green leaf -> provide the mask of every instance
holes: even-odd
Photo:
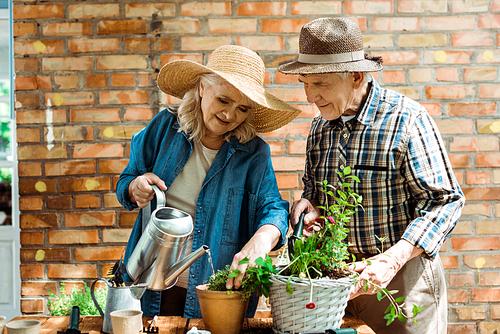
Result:
[[[400,302],[404,301],[405,297],[399,297],[395,299],[396,304],[397,303],[402,303]]]
[[[407,319],[404,315],[400,314],[399,314],[397,318],[398,318],[398,320],[402,322],[406,322],[407,320]]]
[[[350,166],[346,166],[343,170],[343,174],[346,175],[350,174],[351,172],[351,168]]]
[[[249,260],[250,259],[246,257],[244,258],[240,261],[239,261],[238,265],[246,264],[250,262]]]
[[[377,297],[378,301],[381,301],[383,297],[382,294],[382,292],[380,291],[377,292]]]

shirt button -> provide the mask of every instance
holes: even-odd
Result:
[[[193,297],[189,297],[190,300],[193,300]]]
[[[340,165],[340,169],[343,170],[344,169],[344,165]]]
[[[345,132],[343,135],[344,138],[347,138],[348,136]]]
[[[195,278],[195,275],[192,275],[192,278]]]
[[[202,210],[202,206],[201,207],[200,205],[199,210]]]
[[[201,230],[198,230],[197,233],[201,233]]]

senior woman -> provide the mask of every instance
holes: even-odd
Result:
[[[298,115],[300,111],[268,93],[263,88],[265,69],[262,59],[254,52],[241,46],[227,45],[218,48],[211,54],[207,66],[186,60],[176,60],[163,66],[158,76],[158,87],[165,93],[183,99],[178,109],[165,109],[155,116],[148,126],[132,137],[129,163],[120,176],[117,186],[117,198],[126,209],[145,208],[154,197],[153,184],[166,192],[167,205],[189,213],[194,219],[194,231],[187,245],[186,254],[204,245],[209,245],[216,270],[222,269],[228,264],[244,272],[248,265],[238,265],[241,259],[249,257],[251,261],[282,245],[288,228],[288,203],[282,199],[278,190],[268,145],[255,133],[273,131],[288,123]],[[208,281],[211,271],[207,258],[202,257],[180,276],[175,287],[162,291],[147,291],[141,300],[144,316],[165,315],[178,315],[190,318],[201,318],[195,287]],[[125,264],[142,234],[140,211],[128,242],[124,260]],[[257,304],[257,297],[250,301],[246,317],[253,317]],[[227,287],[239,287],[243,274],[227,281]]]

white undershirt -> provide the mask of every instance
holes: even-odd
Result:
[[[202,143],[195,140],[193,146],[193,151],[188,161],[183,169],[171,185],[166,197],[166,206],[173,207],[186,212],[191,215],[194,221],[195,218],[196,204],[198,197],[207,173],[219,150],[214,150],[206,148]],[[187,288],[189,275],[189,267],[179,276],[176,286]],[[191,253],[192,249],[192,234],[186,247],[185,256]]]

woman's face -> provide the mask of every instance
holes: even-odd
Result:
[[[240,93],[236,88],[225,82],[215,85],[205,85],[201,82],[199,91],[201,99],[201,107],[205,129],[206,129],[205,136],[214,137],[219,137],[228,132],[233,130],[246,120],[251,113],[249,104],[245,96]]]

